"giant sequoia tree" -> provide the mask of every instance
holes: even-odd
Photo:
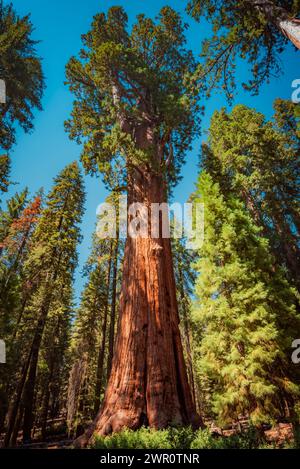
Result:
[[[213,24],[213,36],[203,42],[202,54],[205,58],[205,64],[199,68],[200,76],[208,78],[207,85],[209,90],[215,87],[217,81],[221,81],[228,97],[231,98],[235,84],[236,57],[247,60],[251,67],[252,77],[248,84],[242,85],[253,92],[257,92],[262,83],[276,73],[280,73],[282,68],[278,57],[290,40],[299,50],[300,46],[300,20],[294,17],[299,16],[300,6],[299,0],[217,0],[189,0],[188,5],[188,12],[197,20],[203,17]]]
[[[100,170],[106,178],[116,164],[123,165],[129,203],[138,202],[149,208],[152,203],[166,202],[170,188],[177,181],[179,170],[197,127],[198,109],[189,76],[195,71],[196,65],[191,52],[185,49],[184,26],[178,14],[167,6],[161,10],[156,22],[140,14],[130,33],[127,28],[127,16],[121,7],[109,9],[108,15],[98,14],[94,18],[90,32],[83,36],[83,47],[78,58],[72,58],[67,67],[67,76],[70,88],[76,96],[71,120],[67,124],[71,137],[84,143],[82,158],[86,170],[92,173]],[[161,237],[151,238],[148,231],[148,236],[127,237],[120,303],[120,316],[114,356],[110,378],[102,407],[93,424],[79,443],[85,444],[94,432],[106,434],[124,427],[136,428],[142,425],[161,428],[173,423],[182,424],[199,424],[189,388],[178,325],[178,313],[170,241]]]

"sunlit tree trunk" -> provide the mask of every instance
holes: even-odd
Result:
[[[103,435],[118,431],[125,427],[135,429],[143,425],[155,428],[164,428],[171,424],[199,426],[201,422],[196,413],[189,386],[179,330],[179,321],[170,240],[162,237],[152,238],[149,232],[147,237],[128,237],[126,242],[122,285],[120,299],[120,314],[114,355],[110,377],[103,404],[92,426],[76,442],[78,446],[85,446],[94,432]],[[166,198],[163,177],[150,171],[137,169],[131,175],[128,192],[128,203],[140,202],[150,209],[151,204],[164,202]]]

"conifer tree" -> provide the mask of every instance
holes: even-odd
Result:
[[[74,334],[72,341],[71,357],[73,363],[70,374],[68,394],[68,411],[67,420],[70,433],[85,422],[91,420],[94,416],[95,395],[98,363],[98,357],[102,342],[102,338],[106,339],[106,331],[102,329],[106,305],[108,301],[107,266],[107,253],[99,253],[99,257],[97,256],[89,266],[90,271],[88,281],[82,295],[81,303],[77,313]],[[100,385],[102,376],[100,376]],[[100,388],[99,393],[100,398]]]
[[[8,207],[9,211],[5,213],[2,219],[5,228],[3,232],[4,239],[2,243],[2,255],[0,259],[0,324],[1,338],[5,340],[7,351],[7,363],[0,370],[1,415],[0,422],[0,433],[2,430],[11,388],[10,374],[12,373],[17,362],[17,356],[14,344],[14,340],[24,309],[28,289],[26,283],[23,273],[23,265],[26,259],[32,233],[36,225],[40,210],[41,200],[40,196],[37,196],[20,212],[25,202],[24,198],[28,192],[24,191],[19,198],[18,194],[8,202]]]
[[[83,48],[78,58],[72,57],[67,66],[67,77],[70,88],[76,97],[70,121],[66,125],[71,137],[79,142],[83,140],[82,160],[87,172],[94,173],[100,170],[106,182],[111,170],[118,165],[122,168],[128,196],[128,204],[141,203],[148,207],[153,203],[166,202],[171,188],[178,179],[180,168],[193,137],[198,130],[198,105],[195,87],[189,77],[197,67],[191,52],[185,48],[185,27],[179,15],[169,7],[163,7],[155,21],[140,14],[130,32],[127,26],[127,15],[121,7],[110,8],[107,14],[95,15],[90,31],[83,36]],[[125,426],[136,428],[143,425],[161,428],[173,423],[198,425],[201,421],[196,414],[188,383],[178,325],[178,313],[170,241],[160,236],[156,238],[128,237],[125,250],[122,287],[120,298],[120,318],[109,382],[101,411],[78,445],[86,445],[94,431],[104,434],[120,430]]]
[[[198,183],[195,201],[200,201],[205,204],[205,240],[200,252],[200,259],[197,265],[197,270],[200,274],[196,282],[197,306],[195,314],[202,337],[199,368],[201,372],[210,383],[210,406],[223,424],[238,419],[241,415],[249,417],[253,424],[258,426],[281,417],[293,417],[294,404],[299,397],[299,377],[293,375],[293,368],[290,363],[290,350],[291,344],[300,326],[300,318],[296,311],[296,295],[294,289],[290,287],[282,270],[274,266],[274,260],[270,251],[268,240],[262,236],[261,232],[245,208],[245,204],[237,199],[234,194],[227,193],[227,198],[222,195],[219,186],[208,173],[202,172]]]
[[[68,351],[70,346],[71,336],[72,319],[74,315],[73,294],[73,287],[71,282],[61,283],[61,284],[51,305],[41,347],[37,378],[36,402],[35,425],[41,428],[41,437],[45,441],[47,432],[48,418],[54,419],[61,416],[65,417],[65,413],[67,393],[66,385],[68,377],[69,367]]]
[[[122,252],[122,242],[118,237],[103,239],[98,236],[99,224],[103,223],[101,215],[99,214],[96,233],[94,233],[91,254],[86,264],[84,272],[88,280],[82,295],[81,304],[78,309],[72,341],[71,355],[73,363],[70,374],[68,392],[68,411],[67,420],[69,431],[72,434],[85,423],[90,421],[96,414],[103,396],[106,383],[109,376],[115,335],[116,309],[118,303],[117,296],[117,288],[120,280],[118,274],[120,267]],[[106,203],[118,204],[118,196],[115,192],[106,198]]]
[[[4,5],[3,0],[0,0],[0,79],[5,80],[6,90],[6,99],[4,104],[0,104],[0,149],[9,150],[15,142],[15,126],[17,122],[26,132],[31,130],[33,126],[33,108],[41,109],[41,99],[44,86],[44,79],[41,67],[41,59],[37,56],[35,47],[38,42],[32,39],[33,27],[29,15],[21,18],[15,11],[12,4]]]
[[[10,227],[14,221],[14,220],[18,219],[20,215],[26,204],[28,195],[28,190],[26,187],[21,193],[17,193],[8,200],[6,204],[6,210],[1,209],[0,212],[0,256],[3,249],[3,243],[8,235]]]
[[[297,121],[294,116],[294,104],[279,99],[275,103],[275,113],[273,121],[266,121],[263,115],[255,110],[242,105],[236,106],[229,114],[224,109],[214,114],[211,123],[208,141],[203,147],[203,153],[202,164],[219,184],[223,194],[231,191],[239,198],[244,201],[253,218],[257,224],[263,228],[264,235],[268,238],[277,262],[286,268],[289,280],[299,289],[300,267],[300,247],[299,242],[300,230],[299,180],[300,176],[299,145],[299,139],[297,133]]]
[[[36,285],[27,303],[19,329],[17,340],[18,347],[28,352],[20,355],[19,378],[9,417],[8,428],[5,440],[6,446],[11,442],[16,424],[20,424],[23,416],[23,437],[25,441],[30,440],[33,420],[35,388],[39,354],[49,314],[51,307],[62,284],[66,286],[72,284],[74,270],[77,264],[77,255],[76,248],[80,238],[79,225],[83,211],[84,194],[82,178],[77,163],[71,163],[55,178],[53,188],[49,194],[44,208],[32,238],[30,252],[24,267],[25,275],[31,281],[35,281]]]

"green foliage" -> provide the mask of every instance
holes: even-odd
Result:
[[[7,192],[9,184],[9,180],[8,179],[10,171],[10,158],[6,155],[0,155],[0,191],[5,192]]]
[[[260,86],[272,76],[281,73],[281,64],[279,57],[288,42],[287,37],[283,34],[278,25],[279,18],[291,18],[299,14],[300,4],[299,0],[292,0],[256,2],[257,6],[250,0],[189,0],[187,10],[198,22],[203,16],[212,26],[212,37],[204,40],[202,47],[202,55],[206,61],[198,69],[197,75],[205,84],[208,94],[220,81],[229,101],[232,99],[236,83],[235,78],[237,57],[248,62],[251,72],[251,77],[248,83],[243,83],[243,87],[256,95]]]
[[[225,196],[229,191],[237,198],[245,203],[247,208],[256,224],[262,228],[264,236],[268,238],[272,251],[278,263],[286,269],[288,279],[300,289],[299,279],[300,251],[299,245],[300,229],[300,198],[299,185],[300,175],[299,142],[297,131],[297,120],[295,116],[295,104],[279,99],[274,102],[275,115],[273,121],[266,121],[264,115],[243,105],[236,106],[231,113],[227,113],[225,109],[214,113],[211,123],[208,141],[208,145],[203,145],[202,162],[202,167],[208,171],[220,186],[222,192]]]
[[[186,27],[177,13],[169,7],[163,7],[155,21],[142,15],[137,15],[137,21],[129,32],[127,25],[127,15],[121,7],[112,7],[106,15],[102,13],[95,16],[90,31],[83,36],[83,47],[78,58],[72,57],[67,66],[67,78],[70,89],[75,94],[75,99],[71,119],[65,124],[71,138],[84,144],[82,159],[86,171],[93,173],[99,170],[104,176],[105,183],[109,182],[111,171],[122,168],[124,181],[126,177],[126,170],[131,171],[134,166],[149,164],[154,171],[164,172],[173,183],[178,179],[179,169],[193,137],[198,130],[198,107],[195,87],[189,78],[196,71],[196,64],[191,52],[185,48],[185,39],[184,34]],[[151,139],[145,142],[151,133]]]
[[[169,428],[162,430],[155,430],[144,427],[135,431],[127,429],[106,437],[96,436],[92,445],[93,449],[193,449],[243,449],[274,448],[273,444],[266,442],[253,427],[246,431],[228,436],[223,436],[211,433],[208,429],[204,430],[193,431],[190,427],[176,428]],[[297,447],[295,443],[286,444],[285,447]]]
[[[262,445],[262,441],[259,435],[255,429],[250,428],[248,431],[241,433],[235,434],[225,437],[218,435],[213,434],[208,430],[199,430],[195,435],[193,440],[191,444],[191,449],[251,449],[258,448]],[[268,448],[269,445],[266,442],[265,444]]]
[[[3,0],[0,0],[0,78],[6,81],[6,103],[1,105],[0,122],[0,147],[6,150],[10,149],[15,142],[15,127],[16,121],[27,132],[33,128],[33,108],[41,109],[41,99],[44,86],[44,79],[41,67],[41,62],[36,53],[35,47],[37,42],[32,39],[33,27],[29,16],[20,18],[14,10],[12,4],[4,5]]]
[[[84,195],[83,183],[78,163],[71,163],[54,179],[54,185],[47,197],[43,208],[39,214],[40,196],[14,221],[5,242],[5,256],[8,251],[10,262],[7,267],[4,284],[8,294],[14,298],[15,304],[8,307],[9,313],[10,333],[7,338],[7,344],[11,361],[6,369],[5,384],[10,400],[14,395],[17,382],[22,392],[22,404],[27,410],[28,419],[32,420],[32,405],[34,401],[43,426],[47,419],[50,396],[55,406],[61,392],[60,388],[65,370],[65,353],[69,344],[71,321],[73,306],[73,292],[72,287],[74,272],[77,262],[77,245],[81,238],[79,227],[83,211]],[[19,200],[9,202],[9,216],[14,215]],[[17,280],[18,292],[8,283],[8,279]],[[29,364],[29,373],[26,367],[25,363]],[[57,411],[62,403],[60,399]],[[18,400],[15,405],[20,406]]]
[[[290,365],[290,347],[296,332],[300,330],[300,318],[296,311],[296,299],[295,292],[289,285],[281,269],[274,266],[274,259],[270,252],[268,241],[261,234],[261,230],[255,224],[247,212],[244,204],[231,194],[222,195],[218,183],[214,183],[211,176],[203,171],[199,179],[195,200],[205,204],[205,242],[199,253],[200,259],[196,265],[199,275],[195,287],[197,302],[194,311],[194,320],[201,332],[202,338],[198,352],[198,366],[201,376],[200,381],[209,383],[209,390],[207,398],[214,413],[222,424],[232,421],[242,415],[247,415],[255,425],[273,421],[284,415],[285,402],[292,402],[300,396],[299,387]]]
[[[108,332],[112,326],[110,313],[113,307],[113,303],[118,304],[118,299],[113,296],[117,293],[113,291],[114,279],[114,267],[116,271],[116,283],[119,288],[119,281],[117,270],[121,274],[120,264],[123,251],[123,242],[116,239],[103,239],[97,236],[97,230],[93,235],[91,252],[82,272],[87,280],[81,296],[81,300],[72,329],[72,337],[70,351],[70,372],[68,386],[67,421],[69,433],[76,433],[77,426],[84,425],[94,417],[95,400],[101,398],[105,388],[108,372],[105,368],[106,361],[108,363]],[[106,199],[107,203],[117,204],[119,198],[112,194]],[[99,358],[102,347],[104,347],[102,358],[99,365]],[[101,220],[101,215],[97,221],[97,229]]]
[[[28,195],[28,190],[27,188],[20,193],[17,193],[8,200],[6,204],[6,210],[0,210],[0,242],[2,245],[9,232],[9,230],[14,221],[14,220],[18,219],[20,215],[26,204]],[[1,245],[0,249],[2,249]]]
[[[98,449],[171,449],[172,447],[169,437],[168,430],[163,430],[157,431],[146,428],[141,428],[135,431],[129,429],[125,429],[119,433],[115,433],[110,436],[104,437],[96,436],[93,444],[93,448]]]

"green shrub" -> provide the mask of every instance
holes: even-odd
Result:
[[[168,430],[168,436],[171,447],[171,448],[178,449],[190,449],[193,441],[195,437],[195,433],[191,427],[187,427],[170,427]]]
[[[195,436],[191,446],[192,449],[249,449],[258,448],[261,443],[260,437],[258,433],[254,428],[250,428],[249,430],[242,433],[235,434],[230,436],[224,436],[213,434],[207,429],[205,430],[198,430],[195,434]]]
[[[129,429],[125,429],[119,433],[114,433],[111,435],[106,437],[96,436],[94,441],[93,448],[100,449],[168,449],[172,448],[169,439],[169,430],[161,430],[157,431],[143,427],[135,431]]]
[[[271,449],[276,448],[275,443],[267,443],[260,435],[255,428],[250,428],[249,430],[229,436],[224,436],[211,433],[208,429],[202,430],[194,431],[189,427],[173,427],[163,430],[155,430],[143,427],[135,431],[129,429],[125,429],[119,433],[114,433],[108,437],[95,436],[94,442],[92,447],[96,449],[255,449]],[[285,443],[284,448],[294,448],[299,445],[295,442]]]

